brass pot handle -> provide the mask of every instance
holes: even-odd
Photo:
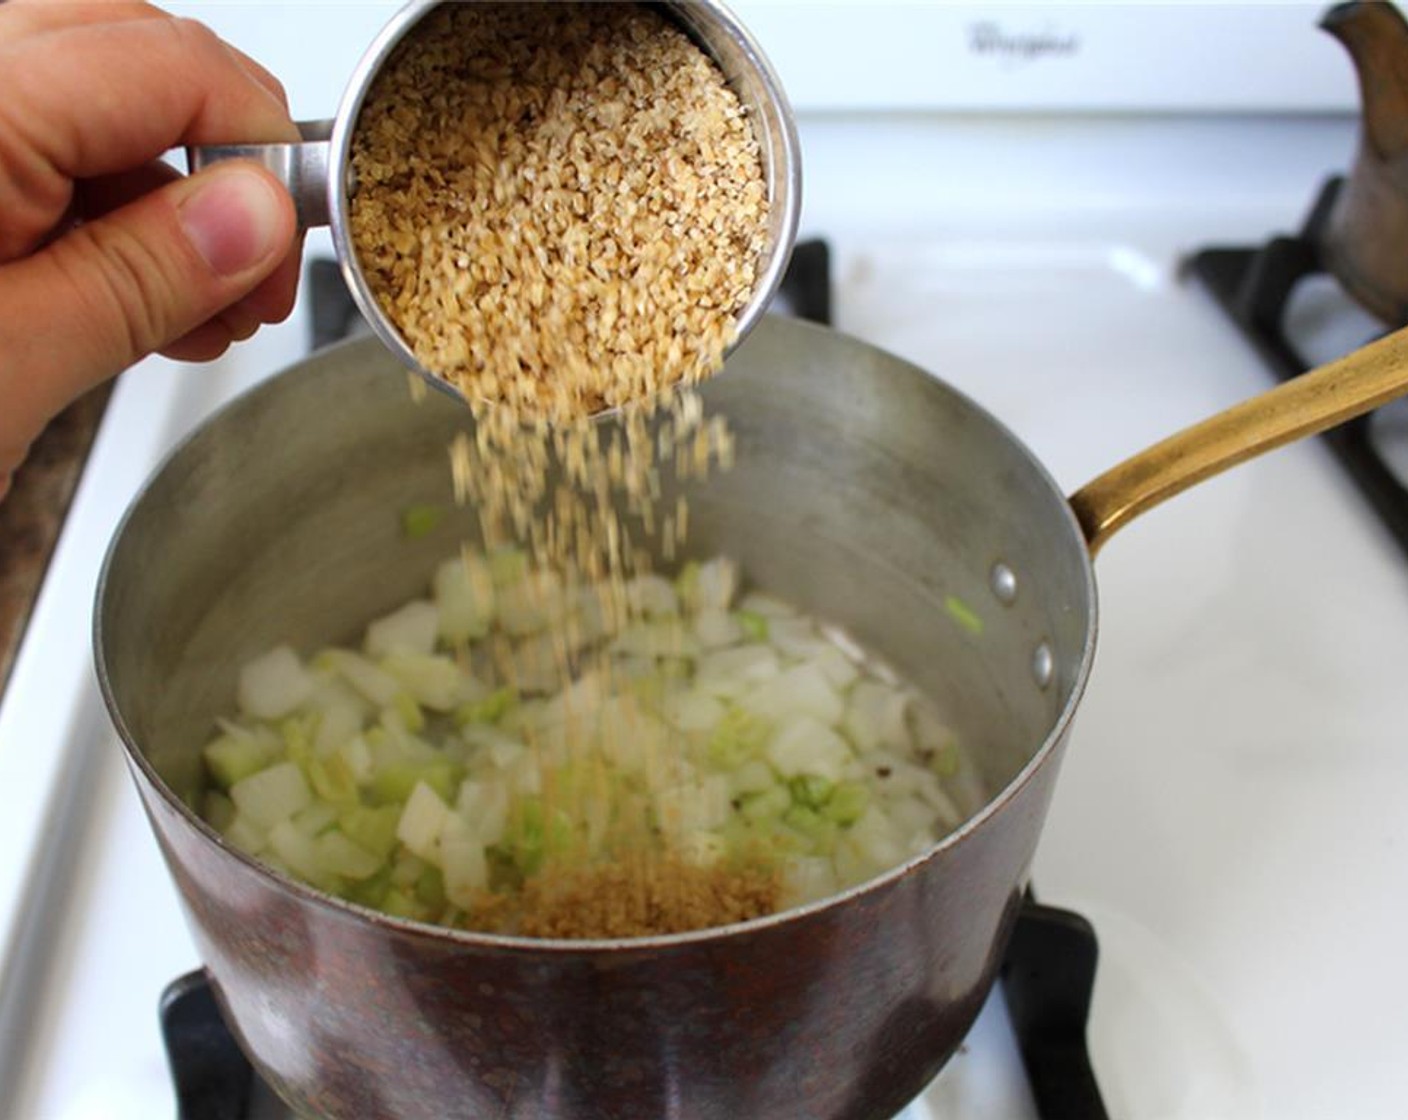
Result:
[[[1106,471],[1072,494],[1069,500],[1093,556],[1114,533],[1140,514],[1202,481],[1268,451],[1362,415],[1408,393],[1408,328],[1401,329],[1349,354],[1247,400],[1167,438]]]

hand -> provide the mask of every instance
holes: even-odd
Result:
[[[181,360],[206,361],[292,310],[300,257],[292,201],[272,175],[249,162],[224,163],[187,178],[158,161],[163,152],[183,144],[297,141],[281,85],[268,72],[202,26],[137,2],[81,3],[10,0],[0,3],[0,499],[29,446],[50,419],[81,393],[153,351]]]

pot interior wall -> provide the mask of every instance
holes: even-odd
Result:
[[[1094,608],[1088,561],[1061,494],[1020,445],[974,405],[907,363],[830,331],[786,320],[765,320],[705,392],[709,408],[725,412],[739,444],[736,467],[690,492],[690,555],[730,554],[755,584],[842,628],[932,697],[965,743],[990,797],[1038,750],[1078,681]],[[236,669],[242,661],[282,642],[306,652],[330,641],[358,641],[367,620],[425,592],[434,565],[477,536],[472,515],[453,508],[446,448],[469,421],[466,411],[436,394],[413,404],[402,372],[376,342],[364,340],[327,350],[233,403],[173,455],[132,510],[110,556],[100,603],[99,657],[118,714],[133,741],[177,794],[188,798],[201,787],[199,748],[210,737],[214,715],[232,710]],[[402,533],[402,510],[427,502],[452,511],[434,531],[415,540]],[[999,561],[1016,573],[1017,595],[1009,604],[993,594],[991,572]],[[1034,652],[1044,642],[1054,653],[1055,677],[1043,688],[1033,675]],[[962,624],[949,605],[956,599],[982,620],[981,634]]]

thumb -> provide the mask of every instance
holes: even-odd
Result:
[[[33,255],[0,267],[0,446],[21,446],[70,400],[139,359],[181,338],[245,295],[276,269],[292,247],[296,224],[292,200],[273,176],[253,163],[230,162],[175,181],[99,219],[78,226]]]

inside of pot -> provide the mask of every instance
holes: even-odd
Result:
[[[1078,683],[1092,630],[1093,595],[1087,555],[1060,493],[1030,454],[979,408],[911,365],[824,328],[769,318],[704,390],[706,409],[726,413],[737,443],[736,465],[690,491],[690,534],[680,560],[724,554],[738,562],[750,583],[839,628],[932,699],[955,730],[988,798],[1002,790],[1042,746]],[[476,535],[473,516],[453,506],[447,446],[470,421],[463,408],[437,395],[416,404],[395,361],[372,340],[327,350],[233,403],[174,454],[135,505],[115,542],[99,599],[99,659],[115,710],[129,738],[178,798],[194,803],[206,781],[200,755],[217,715],[233,709],[238,666],[283,642],[307,652],[334,642],[358,642],[368,621],[423,593],[435,566]],[[430,533],[407,536],[402,511],[426,503],[451,511]]]

